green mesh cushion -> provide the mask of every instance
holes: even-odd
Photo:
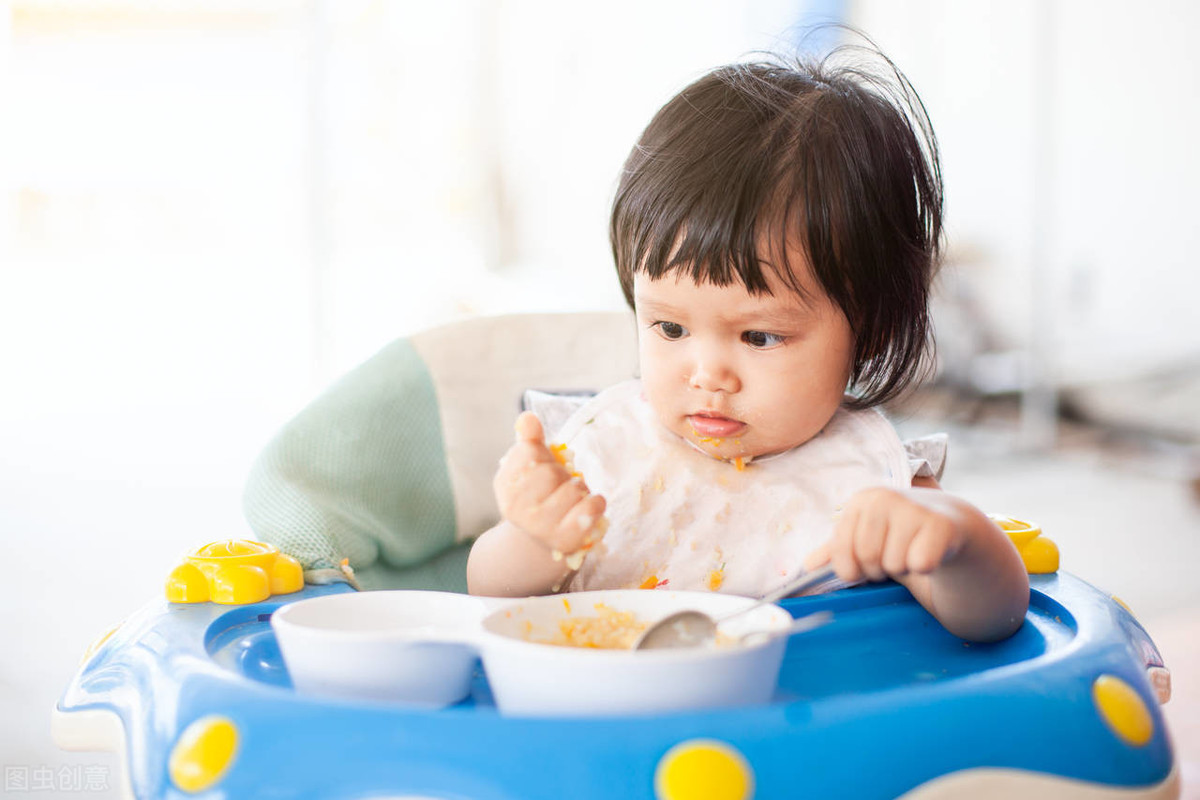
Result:
[[[361,588],[365,590],[407,589],[414,590],[439,590],[467,593],[466,564],[473,541],[460,543],[440,552],[424,562],[406,568],[394,568],[381,563],[356,571],[355,576]]]
[[[262,453],[253,468],[243,496],[244,514],[257,537],[298,558],[306,569],[333,568],[345,557],[359,574],[362,584],[382,587],[409,580],[419,583],[435,578],[446,583],[435,588],[465,588],[465,557],[450,549],[455,542],[456,523],[452,487],[446,463],[437,398],[428,370],[408,340],[397,340],[342,378],[286,425]],[[428,561],[442,553],[446,560]]]

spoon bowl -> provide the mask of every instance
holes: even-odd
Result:
[[[634,643],[632,650],[689,648],[711,646],[715,643],[719,624],[739,615],[828,581],[835,576],[832,565],[805,574],[770,593],[756,603],[717,619],[697,610],[685,610],[673,613],[651,624]],[[772,636],[796,633],[816,627],[829,621],[833,616],[827,612],[820,612],[797,620],[792,627],[764,634],[754,632],[743,635],[739,641],[743,642],[752,637],[763,635]]]

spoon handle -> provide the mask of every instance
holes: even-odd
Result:
[[[834,616],[830,610],[821,610],[796,619],[787,627],[777,630],[768,632],[756,631],[740,636],[740,641],[746,645],[759,639],[765,640],[781,636],[790,636],[820,627],[832,621]]]
[[[806,590],[835,577],[835,572],[831,563],[814,571],[806,572],[795,580],[764,596],[760,602],[765,603],[773,603],[796,593]]]
[[[743,614],[767,604],[773,603],[790,595],[805,590],[835,577],[834,567],[830,564],[817,570],[805,573],[796,579],[773,591],[766,595],[757,602],[717,620],[722,622],[729,618]]]

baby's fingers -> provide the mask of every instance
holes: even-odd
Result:
[[[909,556],[912,545],[921,528],[908,519],[904,519],[901,524],[897,524],[890,529],[884,547],[882,557],[882,566],[887,575],[893,578],[903,578],[910,572]]]
[[[606,500],[601,495],[588,495],[573,506],[563,517],[559,531],[561,545],[558,549],[564,552],[572,552],[589,547],[603,535],[597,529],[597,525],[601,519],[606,507]]]
[[[918,530],[908,551],[907,564],[909,570],[916,573],[925,574],[932,572],[955,555],[961,546],[956,528],[951,520],[941,516],[928,519]]]
[[[881,581],[887,577],[883,564],[883,556],[885,544],[888,537],[890,518],[888,508],[880,504],[868,505],[859,512],[853,534],[853,554],[859,571],[870,581]]]
[[[832,545],[830,541],[826,541],[806,556],[803,563],[803,567],[805,571],[812,571],[824,565],[830,561]]]
[[[545,531],[554,534],[555,542],[548,541],[547,544],[558,549],[563,549],[558,545],[565,545],[570,543],[558,541],[564,518],[577,504],[589,495],[582,481],[577,478],[571,478],[560,484],[533,508],[527,520],[529,529]]]
[[[842,580],[848,582],[859,581],[863,576],[854,552],[854,546],[855,534],[859,518],[859,511],[853,507],[846,510],[836,523],[833,537],[828,544],[830,556],[830,561],[838,577]]]
[[[541,422],[533,412],[525,411],[516,419],[515,428],[517,442],[528,442],[534,444],[544,445],[544,431]]]

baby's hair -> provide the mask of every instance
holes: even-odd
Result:
[[[805,295],[789,263],[774,263],[761,249],[763,236],[780,236],[776,244],[800,246],[825,294],[844,312],[856,337],[851,379],[854,395],[847,405],[861,409],[891,400],[922,375],[932,346],[927,298],[938,261],[942,231],[942,184],[936,139],[923,105],[909,82],[890,60],[873,48],[842,47],[820,61],[774,59],[719,67],[688,86],[657,112],[628,157],[617,190],[610,223],[610,237],[622,289],[632,308],[634,272],[657,278],[677,270],[698,282],[726,286],[738,281],[752,294],[770,293],[761,268],[764,263],[801,297]],[[845,58],[864,53],[884,68],[871,70]],[[786,255],[786,245],[770,249]]]

